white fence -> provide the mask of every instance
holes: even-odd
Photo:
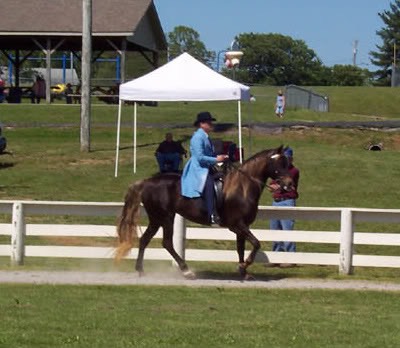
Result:
[[[340,273],[351,274],[354,266],[383,267],[393,267],[400,268],[400,256],[366,255],[353,254],[353,248],[355,244],[387,246],[400,246],[400,234],[388,233],[354,232],[355,222],[377,222],[400,223],[400,210],[346,208],[280,207],[260,206],[257,219],[284,218],[293,218],[297,220],[323,220],[340,222],[340,231],[277,231],[256,229],[252,230],[260,241],[271,241],[275,240],[338,245],[338,253],[301,252],[291,253],[260,251],[255,261],[262,262],[331,265],[338,265]],[[97,258],[114,258],[114,249],[109,247],[25,245],[25,236],[53,236],[104,237],[116,238],[115,225],[92,225],[36,224],[26,224],[25,217],[36,215],[112,216],[117,217],[121,211],[122,203],[57,202],[23,201],[0,201],[0,212],[11,217],[10,223],[0,224],[0,235],[11,236],[11,244],[0,244],[0,256],[10,256],[12,264],[23,264],[25,257]],[[185,239],[204,240],[235,240],[235,235],[226,229],[220,228],[186,228],[185,220],[178,215],[175,222],[174,244],[177,251],[188,261],[217,261],[237,262],[237,254],[235,250],[185,249]],[[159,260],[171,260],[170,256],[163,248],[147,248],[146,259]],[[128,258],[137,258],[137,249],[133,249]],[[154,238],[161,238],[161,230]]]

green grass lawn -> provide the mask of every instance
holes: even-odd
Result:
[[[284,121],[348,121],[398,119],[400,115],[397,106],[400,102],[400,96],[396,88],[372,87],[308,87],[316,92],[328,96],[330,101],[330,112],[324,113],[298,109],[291,109],[287,110]],[[208,110],[214,114],[219,122],[237,122],[237,102],[161,102],[158,107],[138,106],[138,122],[147,123],[184,124],[190,125],[199,111]],[[34,105],[27,103],[19,104],[0,104],[0,121],[5,124],[15,124],[20,125],[49,123],[54,124],[60,124],[70,123],[79,125],[80,119],[80,105],[67,105],[61,102],[50,106],[44,104]],[[242,103],[242,121],[247,124],[262,122],[278,122],[282,121],[275,116],[274,109],[277,87],[266,86],[250,88],[256,98],[256,102],[248,103]],[[108,123],[115,124],[117,113],[117,105],[106,105],[93,98],[92,119],[94,123]],[[124,106],[122,118],[124,122],[132,122],[133,106]]]
[[[155,123],[157,127],[138,126],[138,162],[136,175],[132,171],[132,107],[126,106],[123,111],[124,124],[121,135],[121,152],[119,176],[114,178],[116,127],[116,106],[97,104],[93,106],[92,149],[91,153],[81,153],[79,145],[79,105],[0,105],[0,121],[14,126],[3,129],[8,141],[8,149],[13,152],[13,156],[4,155],[0,157],[0,199],[21,200],[111,201],[121,202],[130,183],[158,172],[154,151],[168,130],[172,130],[176,139],[183,140],[184,147],[188,148],[193,127],[173,128],[177,123],[191,124],[197,111],[208,109],[224,122],[235,122],[236,103],[163,103],[158,107],[139,107],[139,122]],[[373,130],[307,129],[285,129],[280,132],[269,133],[245,128],[243,132],[243,142],[245,157],[258,151],[284,144],[294,148],[296,165],[301,169],[298,206],[395,208],[399,206],[396,178],[400,170],[398,156],[400,149],[400,131],[385,132]],[[327,88],[327,93],[335,97],[331,104],[338,114],[346,111],[338,105],[351,105],[346,99],[347,93],[352,93],[355,101],[365,93],[375,93],[376,101],[382,100],[380,94],[392,95],[392,89],[366,88]],[[255,107],[254,120],[263,121],[265,111],[275,118],[268,105],[272,102],[276,91],[271,87],[257,87],[255,92],[261,95],[255,103],[246,107]],[[83,222],[105,224],[115,224],[115,218],[95,218],[29,216],[27,222],[60,223]],[[295,225],[298,230],[339,230],[338,224],[329,222],[313,222],[298,220]],[[400,232],[398,224],[360,224],[359,231]],[[357,252],[369,251],[391,255],[398,255],[398,248],[369,247],[359,246]],[[327,246],[299,244],[299,251],[337,251],[337,246]],[[237,141],[237,130],[233,128],[227,131],[213,134],[214,138]],[[378,152],[365,151],[365,146],[374,141],[384,142],[384,151]],[[317,113],[308,118],[309,111],[299,110],[288,113],[288,118],[301,114],[306,119],[318,118]],[[396,279],[399,274],[394,270],[380,270],[385,277]],[[266,192],[261,197],[260,204],[268,206],[271,202],[270,194]],[[253,227],[264,228],[268,226],[268,221],[256,221]],[[389,119],[390,113],[388,106],[381,103],[380,107]],[[364,103],[357,102],[359,109],[356,113],[363,114]],[[373,111],[374,98],[370,95],[367,101]],[[374,278],[374,272],[366,272],[364,276]],[[1,222],[9,221],[10,217],[0,216]],[[336,114],[326,113],[327,117],[334,118]],[[220,248],[226,248],[226,244],[221,243]],[[46,243],[42,240],[33,243]],[[167,125],[163,129],[160,124]]]
[[[323,291],[158,287],[16,285],[0,284],[0,347],[125,347],[266,347],[398,347],[400,329],[398,293],[381,292]],[[122,201],[130,182],[150,176],[158,170],[153,153],[167,130],[172,130],[176,139],[182,139],[186,148],[193,128],[173,128],[177,124],[191,124],[198,111],[211,110],[221,122],[236,122],[236,103],[161,103],[158,108],[139,107],[139,123],[158,123],[156,128],[138,127],[138,173],[132,174],[132,107],[124,107],[119,178],[114,178],[116,106],[92,105],[92,152],[82,154],[79,149],[79,105],[0,105],[0,121],[13,127],[3,129],[13,156],[0,156],[0,199],[64,200],[69,201]],[[299,206],[399,208],[397,177],[399,172],[400,133],[368,130],[310,129],[285,130],[271,134],[243,129],[243,141],[245,157],[263,149],[285,144],[294,147],[296,164],[301,170]],[[396,89],[315,87],[315,91],[328,94],[331,102],[331,113],[318,113],[302,110],[288,110],[285,120],[353,120],[382,118],[389,119],[399,118]],[[358,268],[352,277],[338,276],[337,267],[305,266],[289,269],[266,269],[257,263],[251,270],[259,280],[268,277],[363,279],[382,281],[400,281],[400,270],[387,268]],[[0,268],[7,270],[64,270],[133,271],[133,261],[125,260],[117,267],[107,260],[28,258],[25,267],[10,267],[8,258],[0,257]],[[252,91],[258,99],[255,103],[243,105],[243,123],[277,121],[273,111],[276,87],[256,87]],[[196,262],[189,265],[201,277],[238,277],[234,264]],[[68,216],[28,216],[27,222],[114,224],[114,218],[88,218]],[[73,239],[60,241],[30,237],[31,244],[103,244],[102,240]],[[336,223],[296,221],[296,229],[338,230]],[[368,231],[400,232],[399,226],[392,224],[361,224],[358,229]],[[355,251],[399,255],[398,247],[361,246]],[[337,246],[298,244],[300,251],[337,251]],[[385,144],[382,152],[365,151],[365,146],[372,141],[381,141]],[[214,134],[213,137],[236,141],[237,133],[234,128],[226,132]],[[160,269],[160,263],[145,260],[145,270]],[[233,248],[232,243],[216,242],[213,246],[217,248]],[[259,204],[270,205],[270,194],[264,193]],[[203,242],[191,241],[190,247],[211,247]],[[265,221],[256,221],[255,226],[264,228],[269,224]],[[0,215],[0,222],[9,222],[10,216]],[[2,236],[0,243],[8,243],[10,238]],[[162,263],[162,267],[171,267],[169,263]],[[269,251],[270,244],[262,246]]]
[[[343,291],[246,289],[202,288],[139,286],[81,286],[15,285],[0,285],[0,308],[1,312],[0,331],[0,347],[22,348],[27,347],[165,347],[314,347],[397,347],[400,337],[400,302],[396,293]]]

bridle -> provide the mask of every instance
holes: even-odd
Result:
[[[272,187],[271,186],[265,182],[262,181],[252,176],[246,172],[242,170],[239,166],[237,166],[231,162],[229,162],[231,166],[241,174],[246,177],[250,180],[258,184],[262,190],[263,189],[265,188],[269,189]],[[286,186],[282,186],[282,185],[279,179],[275,179],[276,182],[280,185],[282,189],[287,190],[288,187]],[[275,154],[270,157],[270,158],[274,160],[278,159],[278,158],[283,155],[279,154]],[[277,171],[275,171],[275,174],[277,174]]]

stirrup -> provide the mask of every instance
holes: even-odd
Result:
[[[212,214],[210,218],[211,225],[212,224],[216,224],[220,225],[221,221],[220,217],[216,214]]]

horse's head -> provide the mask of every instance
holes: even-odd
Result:
[[[267,167],[268,172],[267,176],[273,179],[280,185],[282,190],[289,191],[293,189],[293,181],[289,173],[289,162],[288,158],[284,155],[285,149],[282,144],[279,148],[272,150],[269,155],[269,164]]]

